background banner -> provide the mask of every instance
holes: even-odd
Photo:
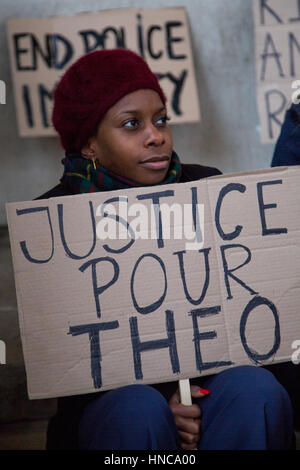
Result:
[[[256,61],[257,104],[261,127],[260,134],[262,143],[275,143],[279,135],[285,112],[292,102],[300,103],[300,87],[300,2],[296,0],[253,0],[253,6],[255,33]]]
[[[124,8],[70,16],[43,18],[11,18],[7,20],[7,30],[19,130],[20,136],[43,136],[56,135],[51,123],[52,95],[55,85],[67,68],[82,55],[98,49],[111,49],[119,47],[133,50],[143,57],[157,76],[168,100],[168,110],[173,123],[194,122],[200,120],[200,113],[191,47],[188,21],[185,8],[144,9],[128,9]]]

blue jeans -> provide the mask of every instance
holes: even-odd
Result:
[[[270,372],[262,368],[251,366],[241,366],[226,370],[208,378],[204,385],[212,393],[197,401],[202,411],[202,436],[198,446],[199,450],[228,449],[232,450],[277,449],[291,449],[293,440],[293,421],[291,404],[287,393]],[[178,436],[172,413],[165,398],[152,387],[145,385],[132,385],[110,391],[93,401],[86,407],[79,426],[79,444],[81,449],[116,450],[178,450]]]

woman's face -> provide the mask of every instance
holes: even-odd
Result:
[[[83,154],[88,152],[90,159],[97,159],[101,165],[119,175],[143,184],[153,185],[162,181],[167,173],[173,148],[172,136],[167,123],[167,113],[158,93],[149,89],[141,89],[125,96],[109,109],[105,116],[99,124],[96,136],[90,138],[88,144],[82,150]]]

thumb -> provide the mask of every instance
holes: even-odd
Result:
[[[210,394],[211,392],[208,390],[195,385],[192,385],[191,388],[191,396],[195,398],[201,398]]]
[[[169,400],[169,404],[179,404],[180,402],[180,396],[179,389],[177,389],[174,394],[173,394]]]

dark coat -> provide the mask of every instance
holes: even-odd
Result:
[[[287,112],[286,112],[284,121],[281,130],[280,135],[276,143],[275,147],[272,161],[271,166],[273,167],[277,166],[300,165],[300,105],[293,104]]]
[[[88,394],[65,397],[58,398],[58,407],[56,415],[49,422],[47,437],[47,449],[78,449],[77,434],[78,424],[84,407],[92,400],[96,398],[102,393],[107,392],[98,392]],[[194,164],[182,164],[182,174],[180,182],[181,183],[197,180],[222,173],[218,169]],[[74,193],[64,180],[62,179],[60,183],[36,199],[46,199],[51,197],[55,197],[73,195]],[[161,392],[168,401],[177,388],[179,382],[170,382],[152,386]]]

